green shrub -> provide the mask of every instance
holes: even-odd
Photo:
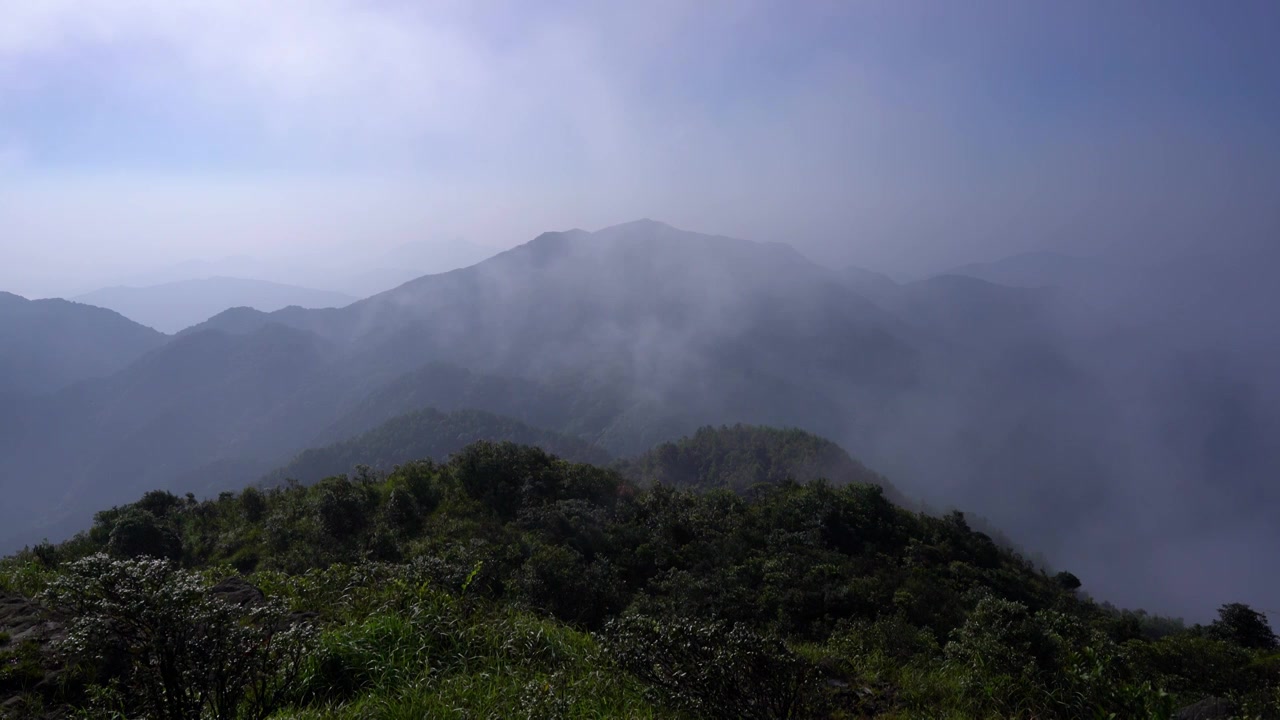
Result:
[[[29,691],[45,678],[46,671],[40,645],[32,640],[0,649],[0,694],[7,695],[14,692]]]
[[[638,617],[628,617],[611,622],[604,631],[605,646],[616,663],[657,690],[663,702],[705,717],[729,719],[770,720],[805,717],[805,701],[816,678],[814,668],[778,640],[759,635],[744,627],[715,622],[660,620]]]
[[[111,555],[118,558],[129,558],[148,557],[166,559],[176,559],[181,557],[182,551],[181,541],[171,529],[160,522],[156,516],[146,510],[131,508],[122,513],[114,522],[107,545],[108,550]]]
[[[99,553],[71,564],[65,573],[51,582],[43,599],[71,618],[58,648],[68,661],[95,664],[98,685],[112,684],[127,707],[158,717],[263,718],[289,698],[314,634],[309,624],[286,622],[284,606],[270,602],[252,607],[239,607],[210,594],[205,578],[159,559],[115,560]]]

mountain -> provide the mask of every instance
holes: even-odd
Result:
[[[325,343],[312,335],[274,325],[262,331],[240,336],[211,332],[176,338],[111,377],[82,383],[28,403],[25,417],[11,436],[0,438],[0,492],[6,500],[0,508],[1,543],[32,542],[32,535],[57,537],[83,521],[90,503],[112,502],[121,495],[156,487],[199,490],[204,486],[182,488],[178,482],[204,465],[222,460],[256,463],[258,473],[267,471],[278,459],[278,448],[303,446],[310,432],[276,413],[299,402],[293,416],[304,416],[308,401],[296,392],[323,377],[328,353]]]
[[[614,454],[632,454],[709,422],[775,422],[841,432],[847,419],[840,402],[819,388],[836,386],[850,397],[880,398],[911,379],[913,350],[892,332],[893,318],[787,247],[688,233],[655,222],[639,222],[598,231],[550,233],[472,267],[423,278],[339,309],[230,310],[184,332],[162,352],[116,376],[48,400],[0,463],[5,492],[13,498],[10,542],[26,542],[83,518],[89,507],[149,486],[183,490],[234,484],[223,472],[265,472],[305,449],[371,429],[390,417],[374,410],[367,420],[346,425],[350,434],[323,434],[375,396],[411,395],[414,373],[431,364],[459,366],[517,389],[515,404],[489,389],[473,409],[508,414],[536,426],[587,438]],[[413,395],[421,404],[397,408],[396,415],[425,405],[453,411],[464,406],[435,401],[449,386],[418,375],[430,390]],[[34,473],[54,473],[55,481],[32,488],[18,480]]]
[[[245,332],[275,322],[316,334],[349,349],[359,362],[375,365],[380,375],[392,376],[409,372],[426,362],[445,362],[491,375],[559,382],[565,378],[612,389],[618,411],[687,418],[682,431],[709,422],[819,423],[822,429],[839,431],[846,418],[837,401],[814,386],[838,386],[843,394],[870,402],[912,382],[914,350],[898,333],[902,323],[785,245],[756,243],[684,232],[644,220],[591,233],[576,231],[550,233],[475,266],[423,278],[341,309],[309,312],[292,308],[269,314],[229,313],[200,326]],[[809,365],[803,374],[793,372],[797,356]],[[648,444],[612,450],[643,450]],[[649,424],[636,416],[630,424]]]
[[[142,287],[167,284],[213,277],[261,278],[271,273],[275,268],[261,259],[246,255],[237,255],[211,259],[190,259],[134,272],[105,283],[110,286]]]
[[[1099,592],[1119,601],[1187,613],[1202,611],[1227,593],[1260,592],[1243,569],[1219,584],[1186,583],[1180,559],[1221,547],[1252,548],[1278,539],[1266,512],[1280,501],[1270,473],[1277,450],[1266,440],[1276,416],[1261,374],[1244,372],[1200,334],[1177,336],[1169,324],[1144,324],[1106,312],[1063,287],[1014,287],[953,275],[909,283],[819,267],[788,246],[686,232],[650,220],[597,230],[550,232],[473,266],[424,277],[341,308],[226,311],[180,334],[170,344],[118,374],[24,404],[19,420],[0,418],[18,437],[0,438],[0,490],[15,499],[4,517],[8,547],[70,532],[97,506],[117,502],[146,487],[205,492],[248,483],[306,450],[345,440],[418,408],[486,411],[549,431],[581,438],[616,457],[629,457],[705,426],[744,424],[795,428],[829,438],[886,474],[912,506],[967,507],[1006,531],[1016,545],[1042,551],[1057,565],[1077,568]],[[1201,279],[1214,287],[1226,282],[1222,274]]]
[[[856,266],[848,266],[842,271],[843,281],[856,291],[868,298],[878,301],[892,296],[898,292],[900,285],[888,276],[882,273]]]
[[[100,289],[77,297],[77,301],[113,310],[138,322],[166,333],[174,333],[204,321],[230,308],[246,307],[264,311],[272,311],[291,306],[310,308],[338,307],[352,303],[356,298],[341,293],[298,287],[259,280],[228,277],[208,277],[141,287],[113,287]]]
[[[895,333],[897,320],[788,247],[684,232],[649,220],[591,232],[548,233],[475,266],[423,278],[333,312],[284,311],[263,317],[260,322],[279,322],[316,333],[334,341],[375,352],[407,371],[425,359],[442,360],[482,372],[540,378],[581,372],[635,389],[637,396],[677,405],[685,411],[718,411],[724,399],[736,397],[752,406],[734,410],[762,415],[738,419],[781,422],[800,410],[791,387],[797,356],[809,365],[805,383],[836,383],[855,394],[880,395],[912,381],[913,349]]]
[[[12,294],[0,292],[0,393],[41,393],[55,390],[85,379],[103,377],[122,369],[165,342],[163,335],[106,309],[58,299],[30,300]]]
[[[388,472],[396,466],[412,461],[428,459],[443,463],[453,454],[478,441],[507,442],[537,446],[568,461],[604,464],[610,460],[607,453],[583,441],[567,436],[534,428],[512,419],[474,410],[464,410],[446,413],[429,408],[395,418],[360,436],[320,448],[304,451],[287,465],[272,472],[263,480],[266,485],[277,485],[291,478],[308,484],[349,471],[358,465],[366,465],[375,471]]]
[[[600,433],[616,418],[628,412],[627,400],[615,387],[574,378],[562,378],[558,381],[543,381],[478,373],[449,363],[431,362],[372,391],[317,435],[316,442],[329,443],[361,434],[395,417],[427,406],[445,412],[472,409],[508,417],[536,427],[552,429],[563,434],[591,437],[597,444],[606,444]],[[632,438],[637,442],[644,442],[642,433]]]

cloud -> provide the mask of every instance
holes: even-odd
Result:
[[[509,246],[552,228],[601,226],[642,216],[729,235],[789,241],[826,260],[916,272],[1048,245],[1095,250],[1157,238],[1263,232],[1280,157],[1260,144],[1270,136],[1252,94],[1224,90],[1260,86],[1244,69],[1255,56],[1201,39],[1198,26],[1173,7],[1159,32],[1132,12],[1113,10],[1101,24],[1091,12],[988,7],[927,12],[902,6],[754,2],[559,3],[284,0],[268,3],[202,0],[0,0],[0,133],[24,148],[21,173],[53,179],[27,185],[55,191],[68,179],[129,204],[128,188],[152,187],[158,199],[195,186],[222,198],[252,186],[257,194],[181,234],[239,236],[248,224],[340,227],[386,247],[374,233],[420,221],[423,231]],[[96,227],[52,229],[78,215],[71,192],[42,203],[61,210],[43,223],[48,233],[84,235]],[[340,198],[368,198],[379,187],[405,204],[372,202],[362,214]],[[146,235],[146,201],[130,205],[129,223]],[[334,188],[315,205],[294,188],[317,184]],[[270,223],[255,202],[273,199]]]
[[[98,63],[99,92],[128,101],[219,115],[223,125],[247,125],[283,144],[338,143],[355,153],[380,150],[377,160],[384,163],[405,152],[405,144],[426,141],[431,149],[409,155],[428,163],[436,156],[470,152],[531,151],[530,145],[609,155],[622,146],[637,118],[621,109],[627,86],[620,82],[616,44],[623,44],[650,58],[655,51],[636,45],[637,34],[652,39],[662,34],[663,16],[678,24],[684,12],[595,13],[593,17],[519,12],[517,3],[354,3],[343,0],[283,0],[271,3],[128,0],[83,3],[52,0],[47,3],[5,3],[6,27],[0,31],[0,78],[0,99],[13,103],[65,80],[58,68]],[[506,14],[525,16],[519,28],[502,28]]]
[[[284,134],[317,125],[346,130],[398,126],[448,127],[458,121],[457,107],[471,105],[470,93],[484,92],[491,82],[484,76],[492,63],[446,11],[433,17],[417,17],[408,6],[326,0],[261,3],[130,0],[79,3],[56,0],[46,3],[19,3],[6,10],[6,28],[0,36],[0,59],[11,69],[39,70],[67,57],[100,55],[115,66],[107,81],[119,85],[142,84],[198,102],[248,108],[257,120]]]

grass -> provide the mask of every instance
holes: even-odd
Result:
[[[38,561],[17,557],[11,557],[0,560],[0,592],[10,593],[30,598],[35,596],[47,586],[50,579],[54,576],[55,572],[43,566]]]
[[[413,718],[633,718],[637,720],[676,716],[661,712],[635,683],[608,665],[592,636],[540,618],[509,610],[465,615],[433,608],[415,615],[378,614],[326,633],[305,682],[310,691],[311,705],[281,713],[278,718],[314,719]]]
[[[300,577],[260,573],[257,579],[304,609],[323,610],[327,628],[302,679],[303,703],[274,716],[299,720],[387,718],[526,718],[530,720],[609,718],[644,720],[679,717],[656,706],[642,686],[609,663],[593,636],[548,619],[507,606],[476,602],[414,580],[373,578],[354,568],[337,567]]]

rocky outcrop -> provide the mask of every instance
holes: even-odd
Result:
[[[231,604],[245,608],[257,607],[265,603],[265,595],[261,590],[239,576],[231,576],[214,585],[209,591],[210,595],[217,597]]]
[[[1215,697],[1209,697],[1194,704],[1183,708],[1174,715],[1174,720],[1227,720],[1233,716],[1234,709],[1231,703],[1227,700]]]
[[[5,666],[0,674],[0,718],[53,718],[61,716],[56,709],[56,698],[62,686],[58,662],[53,649],[62,632],[62,623],[53,618],[42,608],[27,598],[12,594],[0,593],[0,663]],[[32,698],[40,698],[33,703]]]

